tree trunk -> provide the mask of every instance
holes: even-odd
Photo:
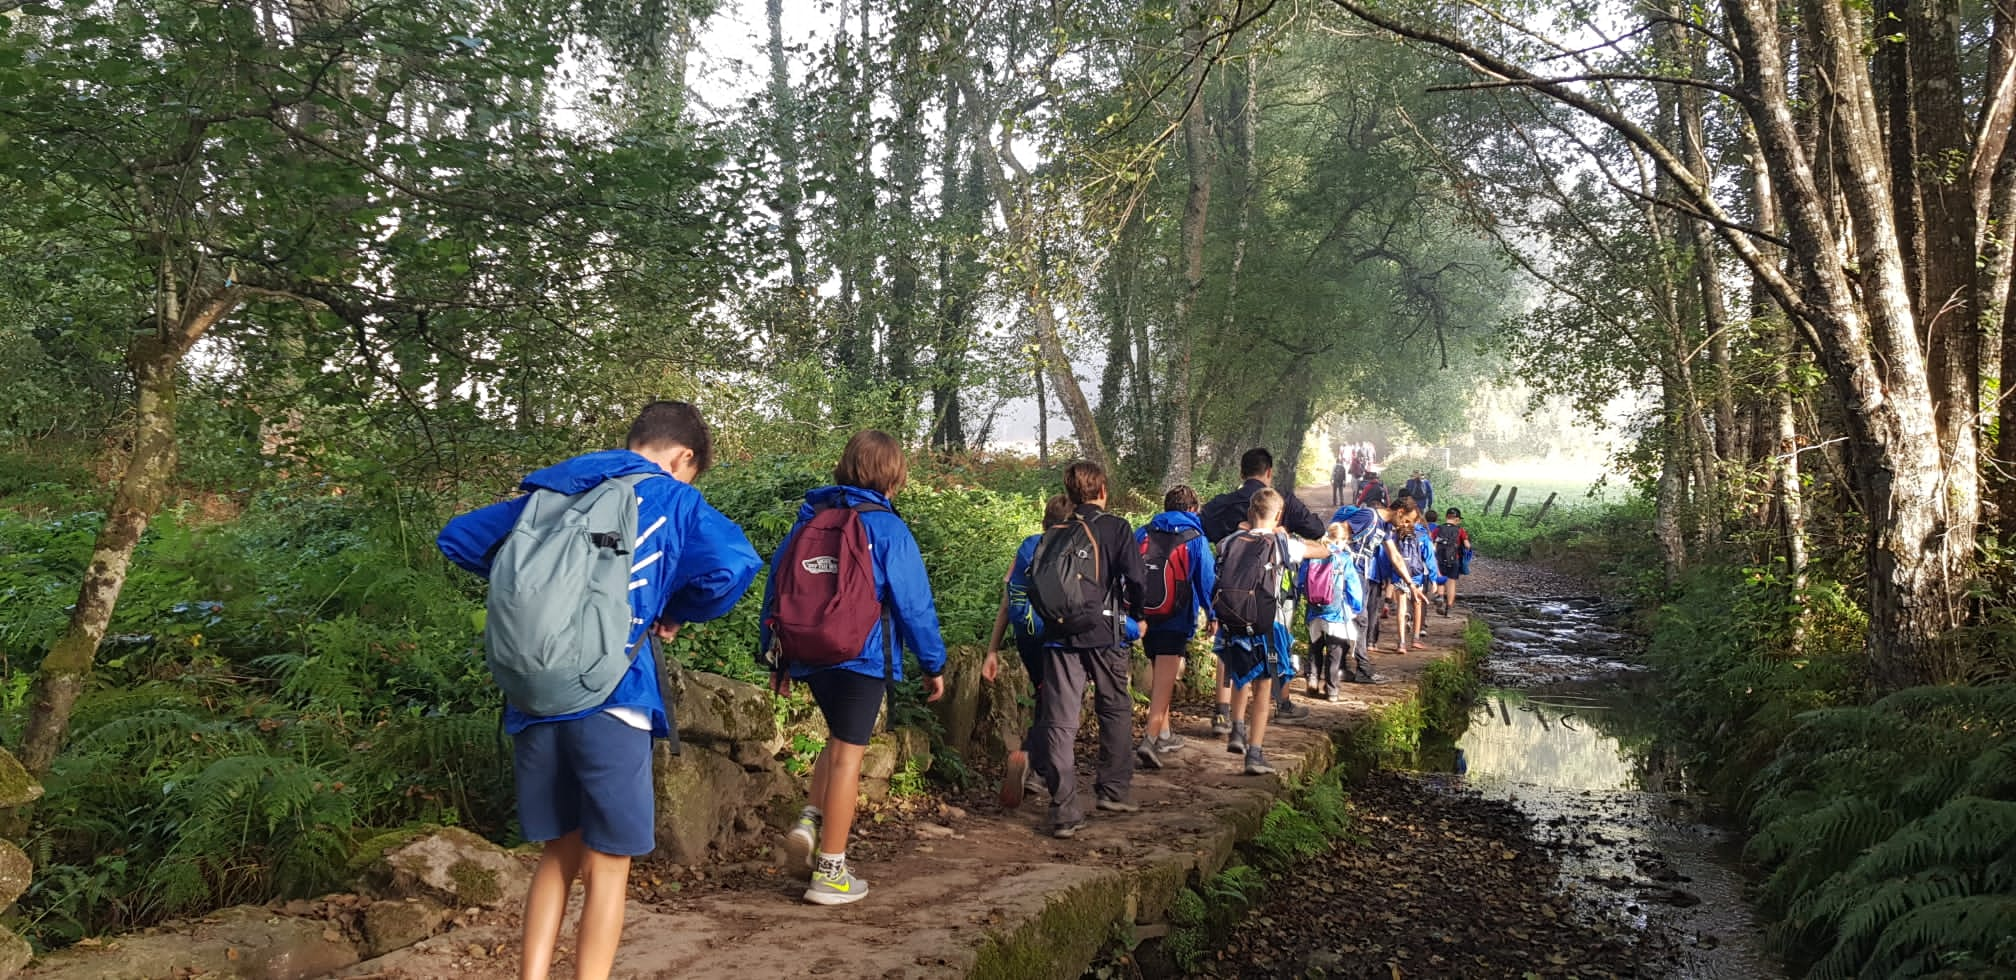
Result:
[[[977,258],[972,244],[978,233],[986,191],[977,171],[977,158],[965,156],[967,119],[959,87],[956,82],[946,85],[944,123],[945,133],[939,163],[940,221],[949,227],[938,239],[938,325],[932,394],[934,424],[930,444],[940,452],[965,450],[966,446],[960,391],[967,351],[972,286]]]
[[[1183,7],[1186,37],[1186,55],[1191,59],[1192,75],[1188,90],[1190,96],[1182,122],[1189,183],[1180,229],[1183,288],[1177,298],[1172,329],[1169,376],[1164,385],[1172,421],[1169,461],[1163,480],[1164,487],[1190,483],[1194,462],[1191,405],[1192,317],[1204,279],[1203,251],[1215,165],[1203,92],[1207,80],[1204,53],[1208,0],[1192,0]]]
[[[46,775],[66,740],[73,709],[87,682],[128,573],[133,554],[145,529],[164,501],[176,462],[175,410],[181,357],[187,346],[180,340],[162,340],[166,330],[142,334],[129,348],[128,361],[136,382],[135,420],[132,431],[132,451],[94,544],[68,627],[44,657],[33,684],[19,758],[25,768],[36,777]]]
[[[976,133],[975,146],[1006,223],[1010,241],[1019,260],[1013,263],[1025,280],[1017,285],[1033,323],[1035,339],[1045,369],[1071,423],[1083,458],[1095,462],[1112,474],[1111,460],[1099,432],[1092,409],[1072,369],[1070,358],[1064,347],[1047,281],[1047,264],[1042,257],[1036,204],[1029,197],[1034,193],[1033,182],[1025,167],[1013,155],[1013,146],[996,146],[990,133]],[[980,120],[987,118],[969,80],[961,79],[962,88]],[[1014,168],[1014,180],[1002,171],[1004,165]],[[1003,132],[1003,140],[1012,140],[1012,134]]]
[[[1049,464],[1049,438],[1048,427],[1049,411],[1045,391],[1044,368],[1040,356],[1032,371],[1037,411],[1037,427],[1038,459],[1039,467],[1048,469]]]
[[[802,220],[800,216],[803,194],[799,178],[800,156],[796,131],[797,101],[790,80],[781,21],[783,0],[765,0],[768,31],[769,82],[768,93],[772,106],[770,141],[779,165],[777,196],[773,204],[779,214],[779,235],[785,251],[794,298],[802,304],[807,286],[807,262],[801,236]]]

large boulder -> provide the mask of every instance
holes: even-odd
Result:
[[[682,741],[692,741],[707,745],[730,745],[748,743],[764,747],[764,751],[774,754],[782,745],[773,696],[766,688],[718,675],[680,669],[674,673],[675,715]]]
[[[37,980],[154,980],[165,977],[194,976],[256,980],[302,980],[324,976],[359,962],[359,949],[321,919],[288,916],[260,906],[229,907],[190,923],[170,926],[152,934],[122,936],[96,947],[75,947],[42,957],[26,975]],[[4,941],[0,941],[0,962],[5,962]]]
[[[437,901],[451,908],[487,907],[502,908],[520,904],[529,886],[530,872],[521,860],[476,834],[460,828],[441,827],[389,835],[368,843],[361,855],[363,884],[373,893],[386,898],[422,898]]]
[[[43,788],[25,769],[13,755],[4,748],[0,748],[0,811],[35,801],[43,795]]]
[[[447,920],[450,911],[432,900],[419,898],[378,900],[365,908],[362,926],[367,945],[365,956],[376,957],[414,944],[435,934]]]
[[[687,744],[677,756],[661,743],[654,754],[654,783],[657,796],[656,841],[661,853],[676,863],[703,864],[715,848],[728,847],[771,825],[776,814],[785,811],[777,802],[797,797],[798,789],[781,768],[750,767],[737,762],[730,754],[705,744]]]
[[[28,887],[33,867],[29,858],[19,847],[5,840],[0,840],[0,911],[7,909]]]
[[[17,935],[4,926],[0,926],[0,980],[12,977],[32,958],[32,949],[26,940]]]

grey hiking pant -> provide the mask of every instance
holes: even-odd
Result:
[[[1095,713],[1100,727],[1100,752],[1094,787],[1098,797],[1124,802],[1129,798],[1134,767],[1133,706],[1130,691],[1131,648],[1125,646],[1109,648],[1044,647],[1043,682],[1038,690],[1037,725],[1038,771],[1051,795],[1050,816],[1053,824],[1068,824],[1083,818],[1091,807],[1078,793],[1074,749],[1081,718],[1084,692],[1088,683],[1095,686]]]

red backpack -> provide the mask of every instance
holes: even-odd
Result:
[[[1186,543],[1200,536],[1194,529],[1186,529],[1180,533],[1151,530],[1141,538],[1140,548],[1145,575],[1142,601],[1145,619],[1154,622],[1164,621],[1191,611],[1193,587],[1192,582],[1191,554]]]
[[[827,668],[855,659],[884,611],[876,592],[872,552],[860,513],[890,510],[880,504],[861,504],[853,507],[823,506],[797,533],[775,571],[773,601],[765,621],[772,633],[776,661],[780,670],[788,663]],[[891,630],[884,629],[885,661],[890,657]]]

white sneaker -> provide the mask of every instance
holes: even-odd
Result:
[[[810,878],[814,865],[813,858],[818,830],[817,823],[809,817],[801,816],[797,823],[786,835],[783,842],[786,870],[801,878]]]

